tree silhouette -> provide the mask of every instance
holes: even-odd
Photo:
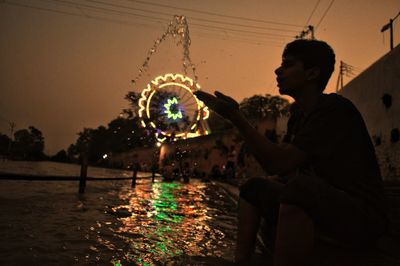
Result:
[[[9,149],[10,146],[12,141],[7,135],[3,134],[0,133],[0,155],[8,155]]]
[[[23,129],[17,130],[14,134],[14,141],[12,145],[12,151],[11,149],[12,156],[18,159],[33,160],[41,160],[45,158],[44,152],[44,138],[41,131],[33,126],[31,126],[27,129]]]
[[[240,102],[239,108],[248,119],[252,121],[260,120],[266,118],[276,120],[279,116],[287,114],[289,109],[289,101],[279,96],[273,96],[269,94],[264,95],[266,96],[259,95],[255,95],[251,97],[247,98]]]

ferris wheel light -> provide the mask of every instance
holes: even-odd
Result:
[[[143,112],[145,109],[145,103],[147,96],[145,95],[151,91],[151,87],[148,85],[146,89],[143,90],[141,94],[141,98],[139,100],[138,104],[140,108],[139,109],[138,113],[139,117],[142,117],[143,113]]]
[[[165,141],[166,139],[166,137],[162,138],[160,138],[156,136],[157,141],[161,143]]]
[[[206,120],[209,116],[209,111],[202,101],[199,100],[193,92],[201,88],[199,84],[190,78],[180,74],[168,74],[157,77],[151,81],[141,93],[141,97],[138,102],[139,108],[138,115],[141,119],[141,125],[145,127],[150,126],[158,131],[156,138],[160,143],[164,141],[168,138],[172,138],[174,140],[199,136],[202,134],[197,125],[201,120]],[[163,123],[167,123],[167,128],[157,128],[157,119],[160,119],[162,113],[165,119]],[[170,94],[172,97],[165,100],[165,95]],[[171,126],[173,122],[176,126]]]
[[[168,99],[166,104],[164,104],[165,109],[164,112],[167,116],[168,118],[172,118],[173,120],[182,119],[182,114],[181,110],[178,110],[177,114],[171,111],[171,106],[174,105],[178,105],[178,101],[176,97],[171,98],[173,99]]]
[[[204,113],[203,116],[203,120],[205,120],[209,118],[209,115],[210,113],[207,106],[206,105],[203,109]]]

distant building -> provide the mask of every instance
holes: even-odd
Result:
[[[128,169],[132,167],[133,163],[139,163],[142,171],[151,172],[151,166],[154,160],[158,160],[158,153],[159,147],[145,147],[141,148],[137,148],[126,152],[109,154],[108,161],[109,166],[114,167]]]
[[[173,164],[173,167],[179,167],[179,161],[183,162],[188,162],[193,172],[194,169],[201,174],[208,175],[213,167],[216,165],[223,171],[228,161],[232,161],[237,165],[239,156],[243,156],[246,166],[246,172],[236,172],[241,174],[240,178],[263,175],[265,174],[258,163],[250,154],[248,150],[243,155],[243,141],[236,129],[233,128],[218,132],[214,132],[208,135],[180,140],[169,143],[163,143],[161,147],[138,148],[127,152],[110,155],[108,161],[111,166],[117,166],[129,169],[134,161],[137,160],[142,164],[142,171],[149,171],[154,160],[157,160],[160,168],[168,164]],[[257,123],[257,128],[259,132],[269,137],[274,136],[276,127],[276,121],[270,120],[264,120]]]
[[[347,84],[339,93],[353,102],[357,107],[363,116],[375,147],[384,180],[400,180],[400,139],[399,135],[400,125],[400,44]]]
[[[250,155],[250,151],[247,149],[245,154],[243,154],[244,143],[240,135],[236,129],[232,128],[221,132],[215,132],[209,135],[177,141],[167,144],[168,143],[163,144],[160,150],[160,166],[162,167],[166,158],[169,164],[172,157],[173,159],[176,153],[182,153],[182,160],[189,162],[192,167],[196,168],[197,171],[209,174],[212,168],[216,165],[223,171],[228,161],[234,162],[236,169],[237,167],[239,156],[243,156],[246,170],[245,173],[238,171],[237,173],[241,174],[240,178],[255,176],[266,175],[254,158]],[[267,119],[258,122],[256,126],[259,132],[270,137],[275,133],[276,121]]]

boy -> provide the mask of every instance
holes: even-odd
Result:
[[[286,137],[290,142],[279,145],[271,142],[255,130],[244,117],[239,110],[237,101],[216,91],[215,96],[201,91],[196,92],[197,97],[219,114],[233,123],[243,136],[255,157],[268,174],[274,175],[266,178],[252,178],[242,185],[240,192],[239,210],[238,241],[235,254],[235,262],[240,265],[246,265],[252,255],[261,216],[271,225],[277,227],[274,250],[274,265],[308,265],[315,236],[324,236],[351,247],[359,247],[373,245],[386,229],[386,216],[384,205],[382,180],[371,140],[361,115],[350,101],[336,94],[324,94],[323,92],[334,69],[335,55],[331,47],[323,41],[313,40],[296,40],[286,45],[283,53],[281,66],[275,70],[280,94],[291,96],[295,101],[292,107],[288,131],[292,135]]]

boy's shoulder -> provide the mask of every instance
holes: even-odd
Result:
[[[343,112],[358,113],[358,111],[354,104],[348,99],[342,96],[335,93],[332,93],[328,94],[323,94],[320,101],[318,105],[318,109],[323,109],[327,108],[328,109],[332,109],[338,112],[343,111]]]

